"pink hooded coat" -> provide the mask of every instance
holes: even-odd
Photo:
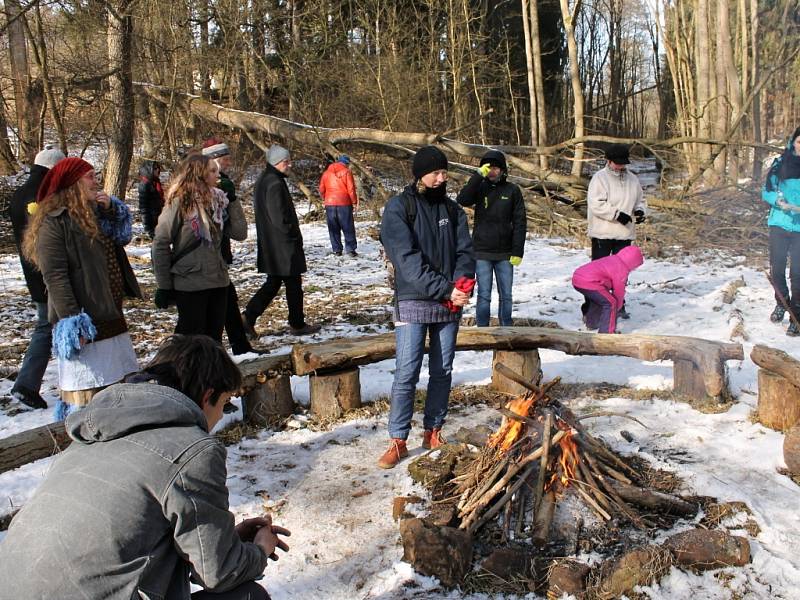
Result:
[[[616,313],[623,305],[628,277],[631,272],[643,264],[643,256],[640,247],[631,245],[622,249],[616,254],[592,261],[577,268],[573,274],[572,283],[574,287],[589,290],[596,290],[609,300],[614,308],[611,322],[615,321]]]

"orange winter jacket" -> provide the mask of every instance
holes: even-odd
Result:
[[[326,169],[321,178],[319,186],[319,192],[324,201],[325,206],[358,206],[358,200],[353,176],[347,166],[339,162],[334,162]]]

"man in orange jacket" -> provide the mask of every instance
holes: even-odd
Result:
[[[322,175],[319,186],[319,191],[325,206],[329,234],[333,253],[338,256],[342,255],[343,248],[341,238],[342,231],[345,239],[345,250],[350,257],[358,256],[356,250],[357,245],[355,233],[354,214],[358,207],[358,199],[353,176],[348,167],[350,160],[348,156],[342,154],[336,162],[331,163]]]

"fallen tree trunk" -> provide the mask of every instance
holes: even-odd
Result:
[[[68,446],[71,440],[66,433],[63,420],[55,423],[49,424],[0,439],[0,474],[37,460],[56,454]]]
[[[622,499],[638,506],[673,515],[677,515],[686,517],[695,515],[698,510],[698,506],[672,495],[627,484],[607,478],[607,482]]]
[[[632,334],[610,335],[531,327],[487,327],[475,328],[463,327],[459,330],[456,346],[457,350],[529,350],[543,348],[558,350],[571,355],[616,355],[637,358],[644,361],[669,360],[683,360],[691,363],[700,371],[708,395],[714,397],[722,395],[726,388],[725,361],[745,359],[741,344],[710,341],[691,337]],[[317,371],[335,371],[390,358],[395,355],[395,335],[390,333],[373,336],[332,341],[308,345],[295,345],[291,351],[295,373],[300,376]]]

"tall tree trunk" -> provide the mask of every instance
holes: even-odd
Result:
[[[17,156],[28,164],[32,164],[39,145],[38,141],[39,135],[38,129],[39,105],[35,100],[37,87],[33,82],[29,67],[25,29],[26,16],[22,12],[19,0],[5,0],[4,5],[8,24],[7,29],[9,45],[9,60],[14,93],[16,115],[17,135],[19,143]]]
[[[543,74],[541,42],[539,23],[538,0],[529,0],[529,9],[531,40],[535,86],[538,131],[537,136],[537,146],[545,146],[547,143],[547,128],[546,109],[544,93],[544,78]],[[541,169],[548,169],[548,158],[540,154],[539,159]]]
[[[757,86],[760,76],[760,54],[759,50],[760,46],[758,38],[759,30],[758,0],[750,0],[750,26],[752,54],[752,73],[750,79],[754,87]],[[753,95],[751,112],[753,141],[759,144],[762,140],[761,119],[761,91],[757,89]],[[759,148],[754,148],[753,180],[759,183],[762,177],[762,171],[763,151]]]
[[[573,95],[575,137],[580,138],[584,136],[584,102],[583,91],[580,78],[580,70],[578,62],[578,55],[574,29],[575,14],[570,12],[568,0],[560,0],[561,11],[567,36],[570,76]],[[582,143],[576,144],[571,172],[573,176],[579,177],[581,173],[584,147]],[[581,0],[577,0],[575,9],[579,10]]]
[[[0,89],[0,175],[9,175],[17,172],[17,165],[10,143],[8,136],[7,120],[5,110],[6,103],[2,95],[2,91]]]
[[[711,74],[709,53],[708,0],[695,0],[695,7],[694,21],[695,29],[695,52],[696,76],[695,80],[697,92],[696,99],[696,112],[698,124],[698,136],[709,139],[711,133],[710,92]],[[700,145],[695,149],[703,163],[710,155],[711,151],[710,147],[705,145]]]
[[[108,159],[106,164],[104,188],[121,199],[125,198],[132,154],[134,127],[134,98],[132,82],[132,54],[133,22],[130,10],[133,0],[109,0],[107,18],[108,25],[107,38],[107,46],[109,69],[113,73],[109,78],[108,101],[112,104]]]
[[[527,73],[527,83],[529,99],[530,144],[534,146],[539,146],[539,131],[537,118],[538,114],[537,110],[536,93],[535,72],[533,60],[532,39],[530,29],[529,4],[530,0],[521,0],[522,8],[522,16],[526,58]]]
[[[717,0],[717,6],[718,12],[717,25],[719,36],[717,60],[723,63],[727,88],[726,93],[730,103],[730,111],[732,115],[728,120],[728,124],[741,113],[743,101],[742,93],[734,59],[729,18],[729,8],[727,0]],[[739,166],[736,148],[729,152],[729,165],[731,178],[734,182],[738,179]]]

